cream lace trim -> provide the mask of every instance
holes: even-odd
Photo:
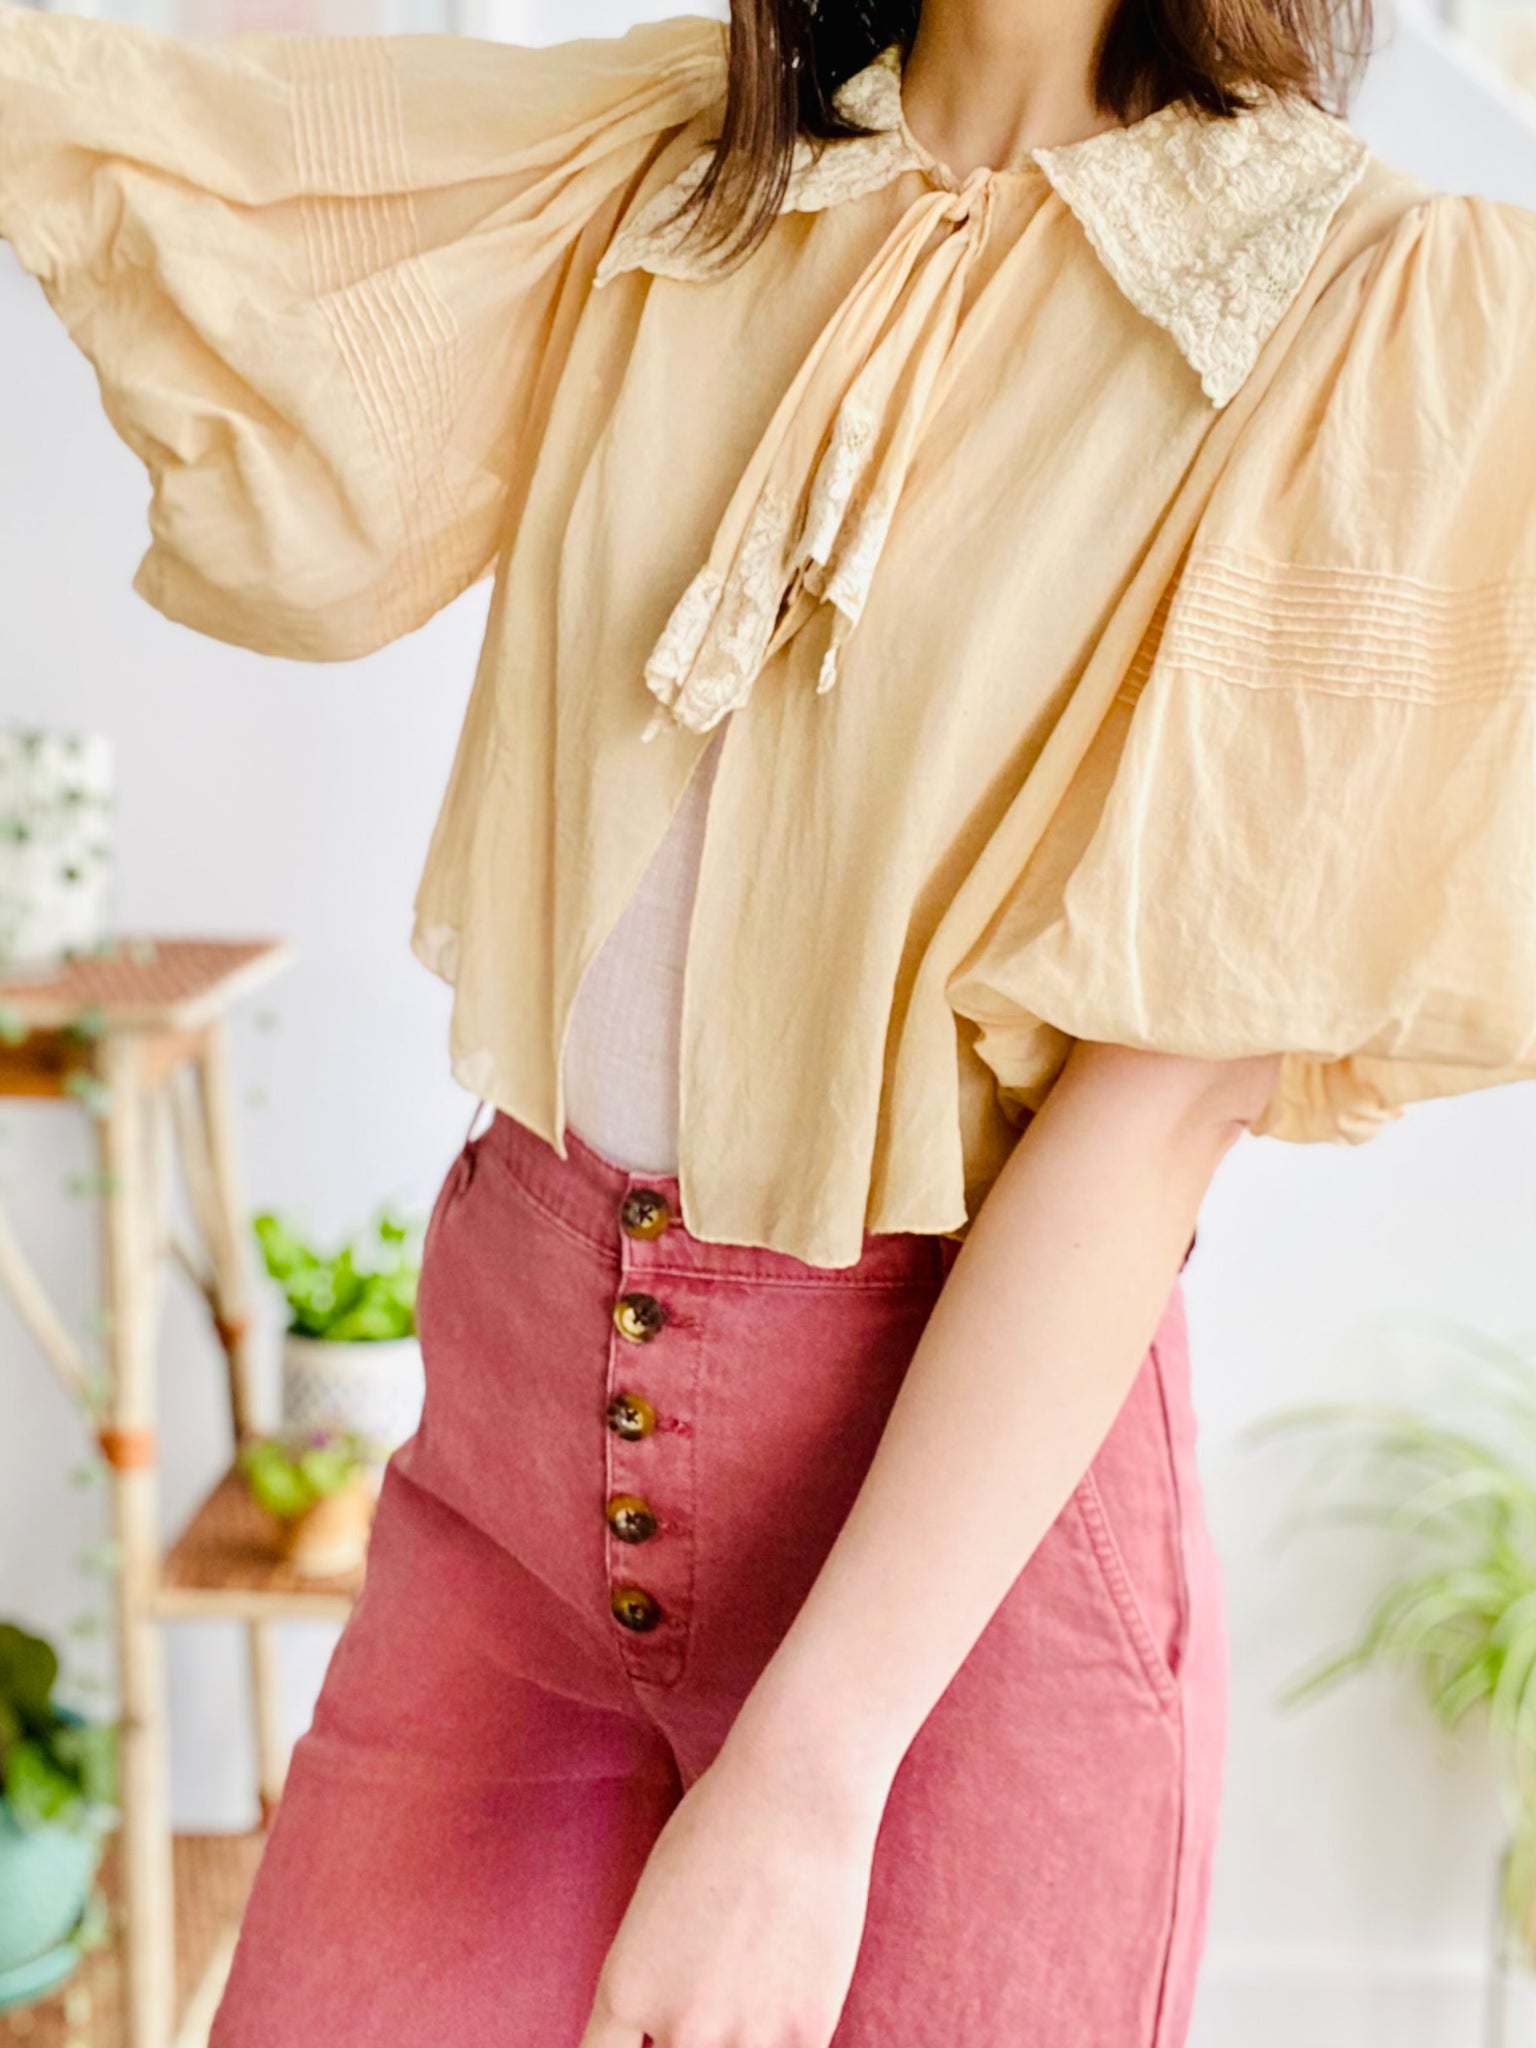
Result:
[[[833,97],[839,112],[878,133],[824,143],[802,137],[796,142],[781,212],[816,212],[879,191],[905,170],[923,169],[931,162],[907,133],[901,116],[898,57],[894,46],[842,85]],[[697,248],[688,232],[692,213],[678,214],[705,176],[712,152],[705,147],[620,227],[596,270],[598,286],[627,271],[643,268],[654,275],[703,282],[735,266]]]
[[[934,386],[957,331],[967,272],[986,240],[992,208],[987,190],[931,193],[900,222],[847,303],[858,310],[872,292],[887,296],[893,311],[881,339],[846,381],[835,345],[814,352],[787,393],[718,528],[708,559],[677,602],[645,667],[645,681],[661,705],[642,735],[651,739],[666,719],[704,732],[745,701],[769,654],[825,602],[834,613],[816,687],[823,694],[837,681],[840,653],[861,619],[911,461],[920,440]],[[929,253],[929,233],[940,220],[954,230]]]
[[[1369,163],[1369,147],[1342,122],[1301,100],[1265,94],[1251,111],[1221,120],[1178,105],[1071,145],[1032,153],[1121,291],[1137,309],[1170,335],[1218,407],[1234,397],[1314,264],[1331,222]],[[842,86],[835,97],[841,111],[879,132],[824,144],[798,142],[781,210],[813,212],[875,192],[909,169],[953,189],[955,180],[910,134],[902,112],[899,49],[894,45]],[[706,173],[707,148],[646,202],[617,233],[597,270],[599,284],[632,268],[689,281],[705,281],[732,266],[689,245],[685,225],[671,219]]]
[[[1268,96],[1250,113],[1229,119],[1210,118],[1170,106],[1134,125],[1034,155],[1059,195],[1076,215],[1112,278],[1137,309],[1169,333],[1217,407],[1233,399],[1311,271],[1336,212],[1365,171],[1370,151],[1343,123],[1302,101]]]
[[[835,686],[840,651],[861,617],[895,509],[896,491],[869,489],[868,475],[876,438],[876,421],[847,403],[841,409],[811,487],[806,515],[796,537],[792,504],[780,494],[765,490],[754,508],[738,552],[728,574],[708,565],[697,573],[673,611],[645,668],[645,681],[663,708],[654,714],[642,737],[649,739],[669,720],[704,733],[746,700],[779,629],[792,619],[802,596],[831,604],[836,612],[815,688],[820,695]]]
[[[756,506],[729,575],[707,565],[695,577],[676,606],[644,669],[646,683],[679,724],[705,732],[745,700],[766,656],[785,590],[784,562],[788,552],[793,508],[776,494],[765,492]],[[649,740],[665,721],[665,711],[657,711],[642,736]]]

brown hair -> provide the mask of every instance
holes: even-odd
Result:
[[[707,172],[687,207],[706,247],[743,255],[765,235],[782,199],[798,137],[833,139],[865,132],[838,115],[832,99],[839,86],[892,43],[911,48],[922,0],[731,0],[728,88],[723,122]],[[1369,51],[1373,25],[1372,0],[1117,0],[1099,47],[1095,82],[1098,105],[1124,123],[1178,101],[1218,117],[1230,117],[1252,104],[1255,89],[1270,89],[1340,111]]]

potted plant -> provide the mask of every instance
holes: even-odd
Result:
[[[369,1227],[331,1253],[316,1249],[291,1222],[269,1213],[256,1217],[255,1228],[267,1271],[283,1290],[289,1317],[283,1352],[283,1426],[289,1433],[336,1430],[363,1440],[375,1480],[386,1457],[412,1434],[420,1418],[425,1386],[414,1312],[420,1267],[419,1227],[384,1210]]]
[[[283,1553],[294,1570],[304,1577],[329,1577],[347,1574],[362,1565],[366,1552],[375,1495],[368,1481],[368,1448],[359,1438],[344,1432],[316,1431],[299,1436],[281,1435],[254,1439],[242,1446],[238,1465],[255,1500],[280,1524]]]
[[[1381,1666],[1405,1671],[1420,1685],[1437,1720],[1451,1728],[1480,1713],[1507,1762],[1509,1833],[1503,1864],[1503,1899],[1509,1930],[1529,1959],[1536,1960],[1536,1356],[1461,1330],[1452,1421],[1427,1404],[1340,1403],[1290,1410],[1258,1426],[1259,1437],[1301,1433],[1322,1447],[1294,1520],[1376,1531],[1394,1543],[1397,1558],[1352,1640],[1297,1677],[1285,1695],[1291,1703],[1313,1700],[1355,1674]]]
[[[101,735],[57,734],[34,730],[0,729],[0,982],[50,977],[72,953],[89,950],[102,939],[110,919],[112,873],[112,757],[109,742]]]
[[[0,1934],[0,2012],[30,2002],[55,1989],[70,1976],[84,1950],[100,1938],[103,1916],[95,1892],[96,1874],[115,1799],[115,1739],[111,1727],[87,1721],[54,1701],[59,1661],[49,1643],[10,1623],[0,1623]]]

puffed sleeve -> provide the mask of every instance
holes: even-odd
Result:
[[[1143,681],[1119,699],[1036,850],[949,987],[1003,1093],[1034,1106],[1073,1039],[1099,1040],[1211,1059],[1282,1053],[1280,1088],[1258,1130],[1291,1140],[1363,1140],[1412,1102],[1536,1074],[1536,214],[1444,194],[1419,203],[1329,288],[1244,430],[1195,534]]]
[[[602,39],[533,50],[442,35],[343,37],[252,35],[201,44],[119,24],[0,7],[0,228],[98,372],[106,413],[151,477],[150,543],[133,585],[156,609],[196,630],[271,653],[318,660],[357,656],[416,627],[490,567],[536,451],[530,422],[626,192],[673,131],[710,103],[724,76],[721,26],[688,15]]]

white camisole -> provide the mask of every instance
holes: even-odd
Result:
[[[569,1022],[563,1064],[567,1127],[611,1161],[632,1171],[674,1174],[678,1161],[679,1081],[683,975],[709,795],[719,757],[722,726],[697,763],[666,832],[623,912],[582,976]]]

